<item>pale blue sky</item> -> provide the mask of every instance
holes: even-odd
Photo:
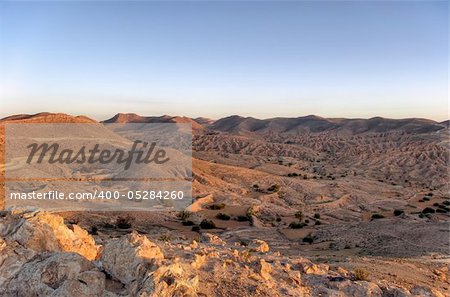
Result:
[[[421,117],[443,120],[448,118],[448,1],[352,2],[229,2],[0,2],[0,115],[46,111],[84,114],[101,120],[119,112],[134,112],[145,115],[168,114],[217,118],[233,114],[263,118],[314,114],[327,117]]]

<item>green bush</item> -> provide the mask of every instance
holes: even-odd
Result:
[[[185,226],[192,226],[196,224],[192,221],[188,220],[184,220],[183,222],[182,220],[182,225]]]
[[[374,219],[380,219],[385,218],[383,215],[379,214],[373,214],[371,218]]]
[[[94,235],[98,235],[98,228],[96,226],[92,226],[89,232],[89,234]]]
[[[395,211],[394,209],[394,214],[395,216],[399,216],[405,213],[404,212],[403,210],[396,209]]]
[[[216,227],[215,223],[211,220],[203,219],[205,220],[202,220],[200,224],[200,228],[205,229],[212,229],[216,228]]]
[[[302,220],[304,216],[302,211],[298,211],[295,213],[295,217],[300,220]]]
[[[181,211],[178,213],[178,217],[182,220],[186,220],[193,214],[189,211]]]
[[[435,213],[435,210],[433,208],[427,207],[421,211],[423,212],[421,213],[426,214],[431,213]]]
[[[279,185],[275,184],[273,185],[272,185],[266,190],[269,192],[275,192],[279,191],[280,187]]]
[[[131,217],[127,216],[123,217],[118,217],[116,221],[116,227],[120,229],[127,229],[131,228],[132,224],[132,220]]]
[[[214,210],[220,210],[225,208],[226,206],[226,204],[225,203],[222,203],[218,204],[213,204],[208,207],[209,209]]]
[[[309,234],[301,240],[306,243],[312,244],[314,240],[314,237],[310,234]]]
[[[308,225],[302,222],[292,222],[289,224],[289,228],[294,229],[300,229]]]
[[[362,268],[358,268],[353,271],[354,279],[354,280],[359,281],[368,281],[370,276],[370,272]]]
[[[216,218],[222,220],[230,220],[231,218],[228,214],[222,213],[220,213],[216,215]]]
[[[248,221],[250,220],[249,216],[246,216],[240,215],[236,217],[236,220],[240,222]]]

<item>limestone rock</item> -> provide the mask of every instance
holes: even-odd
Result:
[[[257,239],[253,239],[249,244],[248,246],[250,250],[256,252],[265,253],[269,252],[270,248],[268,244],[265,241]]]
[[[208,233],[203,233],[201,236],[201,242],[206,243],[210,243],[214,245],[222,245],[222,246],[226,244],[226,242],[224,241],[219,237],[215,235]]]
[[[11,296],[32,297],[37,296],[72,297],[103,296],[105,285],[105,278],[104,274],[97,270],[88,260],[76,253],[65,253],[57,252],[55,253],[45,253],[40,255],[33,260],[23,265],[16,275],[4,284],[0,290],[0,295],[5,296]]]
[[[100,262],[101,267],[107,271],[110,275],[127,285],[137,280],[142,279],[146,271],[152,268],[156,261],[165,258],[160,248],[146,237],[135,232],[134,232],[118,239],[111,240],[105,244],[101,253]]]
[[[18,242],[20,245],[38,252],[51,251],[60,251],[75,252],[91,260],[96,259],[99,247],[95,244],[95,240],[84,230],[76,225],[72,225],[72,230],[65,225],[63,218],[57,215],[46,212],[35,212],[33,213],[16,213],[8,216],[0,221],[0,236],[4,237],[6,240]]]

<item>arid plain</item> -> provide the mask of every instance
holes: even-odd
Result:
[[[75,212],[51,213],[40,211],[3,211],[0,220],[0,296],[438,296],[450,295],[449,220],[450,215],[449,168],[449,123],[422,119],[330,119],[313,116],[259,120],[254,118],[232,116],[216,120],[170,116],[146,117],[134,114],[117,114],[105,123],[191,123],[193,132],[193,204],[182,212]],[[97,123],[88,117],[42,113],[34,115],[16,115],[0,120],[0,125],[7,123]]]

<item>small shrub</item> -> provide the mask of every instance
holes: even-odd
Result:
[[[319,219],[320,219],[320,214],[319,213],[315,213],[314,216],[314,218]]]
[[[279,185],[275,184],[273,185],[272,185],[266,190],[269,192],[275,192],[279,191],[280,187]]]
[[[183,221],[188,219],[192,214],[191,212],[187,211],[180,211],[177,216],[182,220],[183,220]]]
[[[433,208],[427,207],[421,211],[423,212],[421,213],[426,214],[431,213],[435,213],[435,210]]]
[[[208,220],[204,219],[200,224],[200,228],[205,229],[212,229],[216,228],[216,227],[215,223],[211,220]]]
[[[166,242],[170,242],[171,240],[171,236],[168,234],[165,234],[161,235],[158,239],[161,241]]]
[[[193,226],[191,229],[191,231],[198,232],[200,231],[200,227],[198,226]]]
[[[436,208],[436,213],[447,213],[447,211],[443,209],[439,208],[437,210]]]
[[[450,201],[446,201],[442,202],[442,204],[449,206],[450,206]]]
[[[132,224],[132,219],[128,216],[124,217],[118,217],[116,221],[116,227],[120,229],[127,229],[131,228]]]
[[[218,204],[213,204],[209,206],[209,209],[214,210],[220,210],[225,208],[226,206],[226,204],[225,203],[222,203]]]
[[[249,242],[245,240],[240,240],[240,245],[243,246],[248,246]]]
[[[98,228],[96,226],[92,226],[89,232],[89,234],[94,235],[98,235]]]
[[[315,223],[315,225],[321,225],[322,224],[320,220],[317,220]]]
[[[421,200],[419,200],[417,201],[421,203],[425,201],[423,199],[419,199]]]
[[[240,215],[236,217],[236,220],[240,222],[248,221],[251,219],[247,216]]]
[[[292,222],[289,224],[289,228],[294,229],[300,229],[306,226],[306,224],[302,222]]]
[[[373,214],[371,218],[374,219],[380,219],[384,218],[384,216],[380,214]]]
[[[394,214],[395,216],[399,216],[403,214],[405,212],[402,210],[396,209],[395,211],[394,209]]]
[[[424,201],[430,201],[430,197],[429,197],[426,196],[421,199]]]
[[[231,218],[228,214],[222,213],[220,213],[216,215],[216,218],[222,220],[230,220]]]
[[[304,216],[302,211],[298,211],[295,213],[295,217],[300,220],[302,220]]]
[[[370,276],[370,272],[362,268],[356,268],[353,273],[354,275],[354,279],[357,281],[368,281]]]
[[[305,222],[307,224],[310,222],[309,219],[305,219],[304,223]]]
[[[438,207],[440,207],[440,204],[436,202],[437,203],[433,203],[433,206]]]
[[[310,234],[309,234],[301,240],[306,243],[312,244],[314,240],[314,237]]]
[[[115,226],[107,222],[103,224],[103,228],[108,229],[113,229],[114,227]]]
[[[192,221],[190,220],[184,220],[186,221],[182,221],[182,225],[185,226],[192,226],[196,224]]]

